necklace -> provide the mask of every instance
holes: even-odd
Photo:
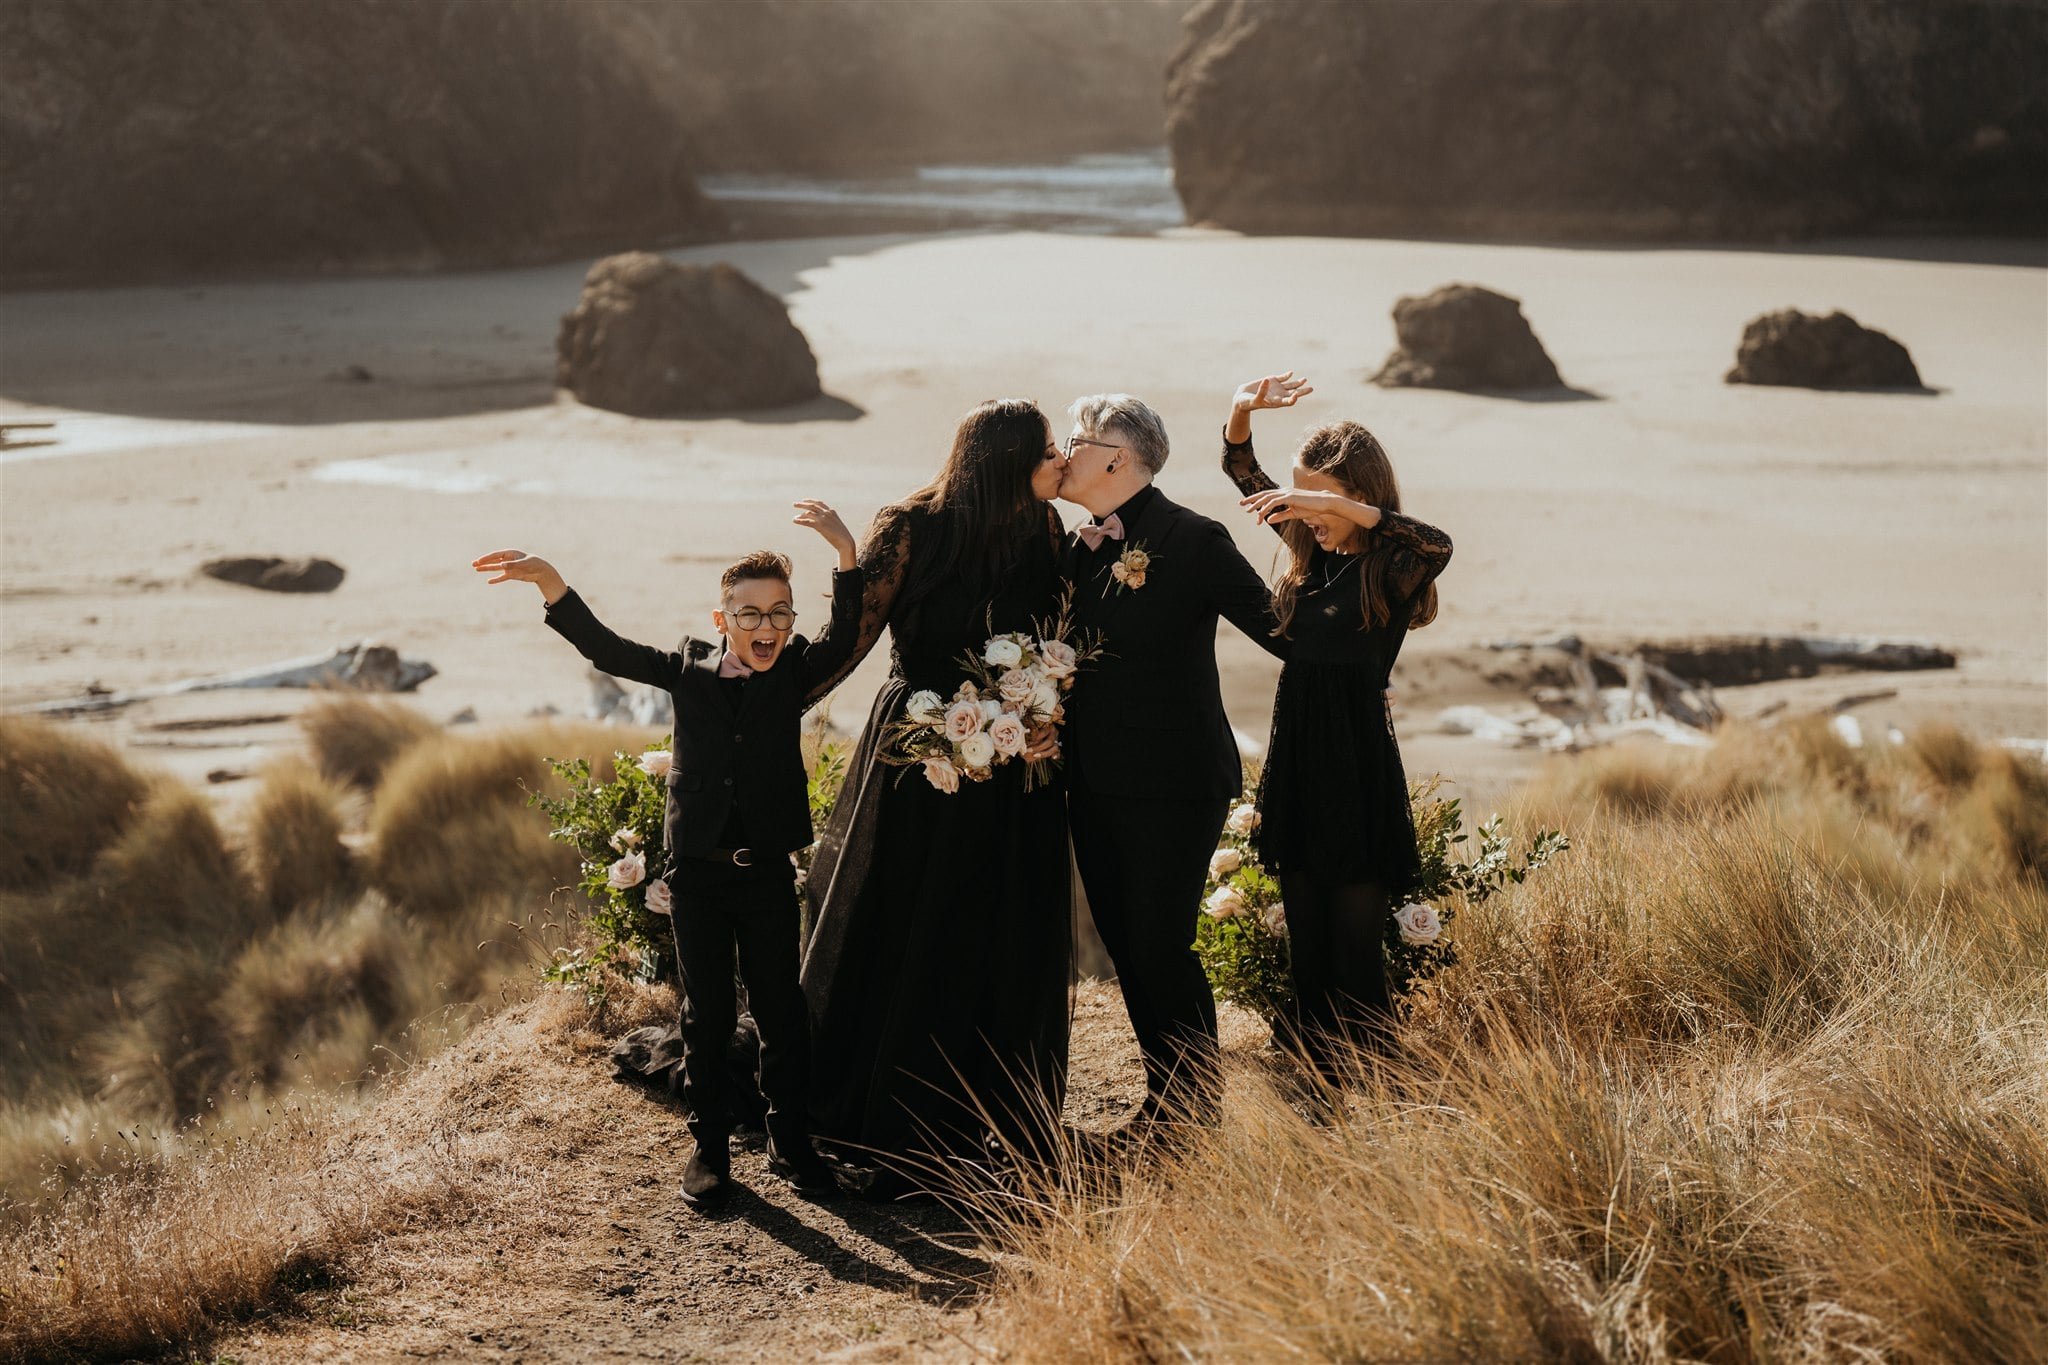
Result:
[[[1332,586],[1352,567],[1358,562],[1360,555],[1344,555],[1340,557],[1344,562],[1333,572],[1325,565],[1321,587],[1327,588]]]

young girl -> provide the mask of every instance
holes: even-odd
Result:
[[[1292,557],[1273,594],[1280,632],[1293,642],[1280,678],[1259,803],[1263,820],[1255,838],[1261,859],[1282,884],[1298,1008],[1296,1043],[1322,1076],[1335,1082],[1343,1040],[1379,1050],[1389,1043],[1390,994],[1381,945],[1386,919],[1419,872],[1407,785],[1386,699],[1391,671],[1407,632],[1429,624],[1438,612],[1435,579],[1451,557],[1452,543],[1442,531],[1401,514],[1397,481],[1385,450],[1366,428],[1345,420],[1311,429],[1296,452],[1292,487],[1280,488],[1259,468],[1251,443],[1251,412],[1290,406],[1314,390],[1290,372],[1250,382],[1236,391],[1224,433],[1224,469],[1244,495],[1240,505],[1283,537]]]

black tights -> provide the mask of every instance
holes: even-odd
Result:
[[[1383,1054],[1391,1049],[1391,996],[1381,939],[1391,904],[1384,886],[1370,881],[1328,882],[1298,872],[1280,876],[1286,915],[1292,974],[1297,997],[1296,1016],[1291,1022],[1292,1041],[1323,1078],[1334,1084],[1341,1078],[1347,1047]]]

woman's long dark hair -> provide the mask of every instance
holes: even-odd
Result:
[[[906,499],[904,507],[923,514],[922,534],[930,548],[919,576],[926,587],[956,577],[977,588],[993,588],[1014,565],[1032,536],[1046,535],[1046,512],[1032,492],[1032,480],[1050,438],[1050,424],[1035,403],[1022,399],[996,399],[978,404],[960,421],[948,459],[932,481]]]
[[[1396,514],[1402,510],[1399,488],[1389,457],[1377,439],[1364,427],[1348,420],[1313,428],[1305,434],[1295,459],[1302,468],[1334,478],[1357,500]],[[1389,584],[1390,562],[1397,547],[1385,539],[1360,531],[1369,541],[1361,555],[1360,576],[1364,624],[1368,628],[1386,624],[1404,603],[1398,599],[1398,588]],[[1280,526],[1293,560],[1274,589],[1275,609],[1281,635],[1288,634],[1299,593],[1304,585],[1315,546],[1313,533],[1303,522],[1293,521]],[[1407,629],[1419,629],[1433,622],[1438,610],[1437,587],[1432,579],[1412,603]]]

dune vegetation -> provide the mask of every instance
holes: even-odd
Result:
[[[1728,730],[1711,750],[1619,747],[1556,762],[1506,813],[1510,829],[1566,828],[1574,846],[1538,878],[1455,911],[1458,962],[1412,996],[1394,1061],[1361,1060],[1341,1104],[1316,1103],[1276,1052],[1229,1052],[1225,1120],[1131,1166],[1095,1154],[989,1199],[970,1220],[993,1272],[972,1335],[1008,1359],[2048,1359],[2048,775],[2035,760],[1936,730],[1898,746],[1848,747],[1823,724]],[[103,1358],[204,1343],[251,1315],[323,1303],[401,1237],[412,1258],[567,1181],[606,1121],[518,1091],[538,1048],[597,1069],[605,1038],[674,1009],[665,986],[547,994],[379,1091],[360,1078],[426,1052],[535,979],[547,876],[520,890],[495,865],[473,870],[474,900],[450,899],[464,878],[422,869],[489,846],[481,821],[516,847],[535,812],[496,785],[546,771],[538,757],[638,747],[619,733],[410,738],[367,795],[347,796],[329,757],[278,767],[233,834],[186,793],[123,777],[118,758],[11,722],[4,734],[9,791],[40,789],[15,770],[90,763],[94,776],[28,816],[103,819],[110,831],[96,857],[52,843],[35,871],[5,847],[6,1025],[33,1030],[5,1059],[8,1093],[25,1097],[0,1130],[18,1203],[0,1254],[0,1356]],[[150,876],[152,915],[121,899]],[[70,927],[63,910],[101,916],[97,933]],[[298,869],[340,868],[325,888]]]
[[[1413,1004],[1395,1062],[1357,1061],[1355,1088],[1333,1122],[1314,1123],[1271,1074],[1236,1076],[1226,1122],[1143,1179],[1056,1181],[989,1210],[1008,1238],[992,1333],[1016,1359],[2048,1360],[2048,777],[2034,760],[1934,730],[1899,748],[1851,749],[1823,724],[1733,732],[1704,752],[1620,747],[1559,763],[1522,798],[1510,824],[1568,828],[1575,850],[1522,888],[1459,914],[1460,961]]]
[[[574,854],[548,839],[548,820],[526,798],[551,780],[545,757],[586,754],[601,764],[626,736],[596,727],[536,727],[479,738],[444,732],[396,705],[340,696],[317,703],[303,717],[309,757],[277,760],[229,827],[203,794],[133,768],[120,754],[74,730],[12,717],[0,722],[0,1102],[0,1226],[50,1208],[84,1176],[152,1164],[231,1118],[242,1134],[255,1130],[290,1096],[348,1100],[377,1078],[443,1045],[497,1003],[528,993],[571,905],[556,896],[575,876]]]

